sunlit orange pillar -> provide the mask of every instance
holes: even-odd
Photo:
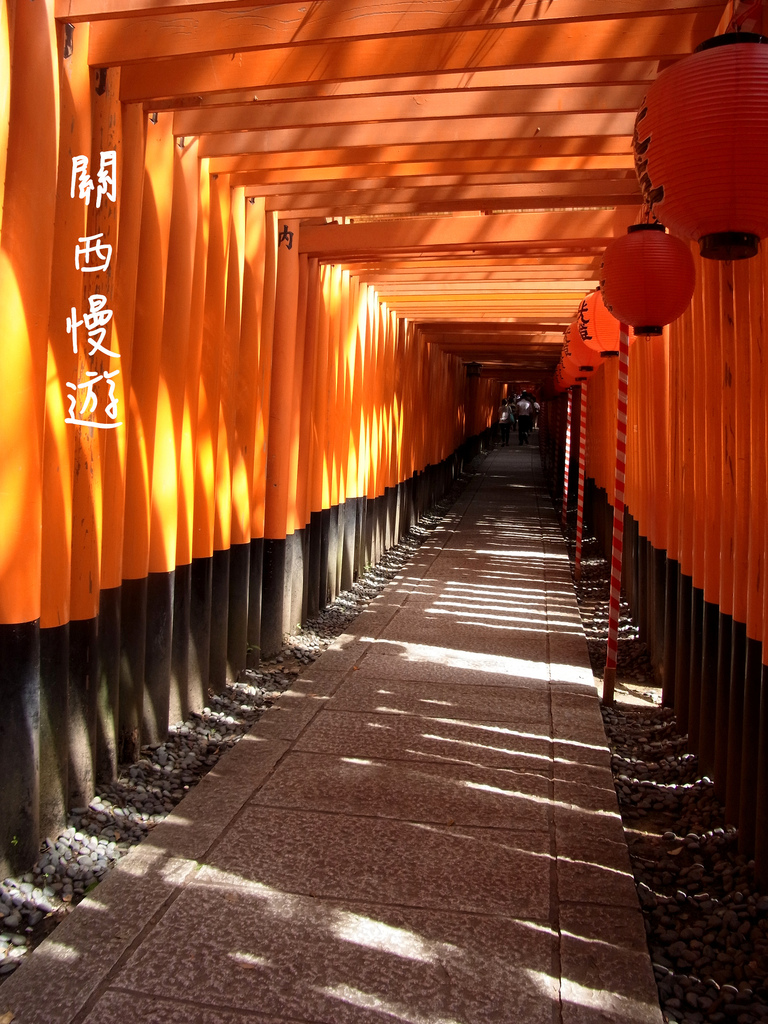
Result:
[[[321,583],[325,579],[325,597],[324,604],[334,600],[338,592],[337,562],[338,558],[339,497],[338,420],[337,403],[339,394],[342,273],[342,267],[334,263],[331,267],[330,290],[328,355],[328,371],[325,398],[326,402],[325,419],[325,472],[327,476],[328,496],[328,519],[327,538],[324,531],[323,540],[327,546],[321,554]]]
[[[279,220],[274,325],[270,392],[269,429],[267,449],[261,635],[261,656],[272,657],[282,646],[289,480],[293,388],[299,282],[299,222]]]
[[[203,663],[197,637],[207,635],[208,621],[203,600],[208,574],[194,559],[194,519],[196,456],[201,371],[210,219],[210,179],[208,159],[199,160],[198,175],[196,227],[187,357],[185,372],[177,499],[178,513],[173,623],[172,670],[175,694],[180,704],[178,717],[185,718],[189,710],[200,710],[207,701],[207,646]],[[176,718],[175,706],[169,714]]]
[[[299,254],[299,278],[297,298],[296,331],[291,408],[286,526],[286,566],[283,614],[283,633],[295,632],[301,623],[304,598],[304,583],[305,539],[303,513],[298,507],[298,482],[303,402],[308,295],[308,260],[305,254]],[[312,387],[309,379],[308,388]]]
[[[254,548],[263,542],[253,537],[254,472],[257,445],[260,449],[263,441],[261,378],[261,313],[263,300],[265,241],[264,198],[251,197],[245,206],[244,264],[240,329],[240,353],[237,380],[237,406],[232,478],[232,534],[230,552],[230,612],[228,630],[228,671],[234,677],[248,662],[248,652],[251,641],[249,630],[252,573],[258,573],[260,594],[261,551]],[[238,603],[237,594],[245,595],[243,603]]]
[[[122,375],[122,359],[112,343],[114,323],[110,318],[99,350],[89,342],[87,321],[78,328],[77,372],[72,382],[81,385],[89,379],[87,374],[98,375],[94,393],[99,404],[83,415],[81,402],[76,402],[76,417],[105,424],[107,428],[74,425],[74,469],[72,503],[72,533],[71,616],[69,646],[70,804],[85,805],[94,793],[98,702],[101,678],[99,624],[103,522],[103,470],[105,451],[115,423],[125,424],[126,404],[120,405],[117,387]],[[92,133],[89,148],[89,171],[95,180],[103,152],[117,152],[115,203],[104,197],[100,205],[91,196],[86,219],[86,236],[100,237],[103,244],[111,247],[111,257],[86,260],[90,268],[104,266],[94,272],[83,272],[75,306],[84,319],[91,306],[90,296],[101,296],[106,310],[114,310],[116,268],[119,251],[119,170],[122,150],[118,68],[91,74]],[[110,390],[107,381],[114,381],[114,421],[108,416]]]
[[[271,387],[271,373],[274,333],[275,301],[277,262],[277,213],[265,211],[260,199],[252,206],[248,207],[246,223],[246,248],[247,268],[244,283],[244,311],[247,323],[253,317],[252,330],[259,330],[258,399],[256,411],[251,512],[251,552],[250,556],[247,659],[250,666],[258,665],[261,651],[261,628],[267,449]],[[261,228],[255,221],[261,217]]]
[[[236,393],[239,361],[240,329],[244,265],[245,205],[244,187],[237,187],[230,190],[229,240],[227,262],[223,343],[221,355],[216,452],[214,534],[212,581],[210,673],[210,687],[218,692],[224,689],[227,679],[227,658],[229,639],[229,610],[231,604],[242,621],[232,636],[245,639],[243,614],[247,614],[247,593],[232,593],[230,573],[230,553],[232,510],[232,469],[237,399]],[[238,665],[245,659],[245,648],[233,658]]]
[[[144,705],[147,583],[151,513],[151,471],[154,449],[157,401],[173,179],[173,153],[172,114],[161,114],[148,124],[145,160],[145,182],[143,196],[131,373],[131,388],[126,411],[128,418],[125,505],[126,527],[124,539],[121,609],[121,664],[119,714],[119,737],[121,760],[138,758]]]
[[[173,140],[173,194],[169,234],[169,245],[158,382],[155,437],[151,474],[151,509],[145,667],[144,740],[149,743],[160,743],[165,739],[169,722],[181,720],[188,707],[187,678],[176,673],[172,678],[172,650],[176,631],[176,642],[185,649],[189,642],[189,620],[182,610],[178,621],[174,621],[179,515],[179,487],[190,332],[197,228],[199,179],[197,141]]]
[[[312,514],[311,503],[313,432],[312,416],[315,398],[320,292],[320,274],[318,260],[312,257],[308,262],[306,296],[306,307],[304,315],[304,341],[302,375],[302,391],[298,397],[299,407],[299,448],[296,478],[296,520],[302,531],[302,583],[301,604],[297,621],[304,622],[308,616],[311,586],[316,588],[316,575],[312,583]]]
[[[128,400],[131,378],[133,335],[144,179],[144,158],[147,120],[141,104],[121,104],[121,153],[118,160],[119,170],[118,200],[119,208],[118,253],[114,268],[112,333],[110,348],[120,354],[120,373],[114,380],[121,425],[105,434],[102,464],[103,518],[99,615],[99,659],[100,679],[98,693],[96,752],[97,777],[101,779],[114,779],[118,760],[118,725],[121,658],[121,621],[123,542],[125,526],[125,483],[128,428]]]
[[[4,313],[0,347],[4,379],[3,400],[0,404],[0,442],[3,452],[0,512],[0,707],[0,779],[0,868],[2,872],[34,861],[39,839],[39,701],[41,585],[42,451],[45,412],[46,366],[56,190],[59,91],[53,0],[16,4],[11,45],[12,67],[0,262],[0,307]]]
[[[360,282],[355,309],[357,348],[353,397],[352,430],[354,438],[353,446],[356,450],[356,499],[357,509],[356,513],[355,562],[355,571],[358,576],[365,571],[366,561],[367,487],[367,467],[368,463],[367,440],[367,382],[369,375],[368,367],[370,339],[368,329],[368,293],[370,286],[364,282]]]
[[[65,424],[69,407],[67,381],[76,381],[78,358],[65,325],[73,307],[82,308],[83,279],[74,262],[74,251],[80,237],[86,235],[86,203],[69,195],[73,156],[91,153],[91,90],[87,54],[88,25],[74,29],[68,56],[60,58],[61,131],[53,245],[53,263],[48,340],[44,455],[42,486],[42,589],[40,649],[41,658],[40,757],[40,827],[45,835],[65,823],[68,806],[69,745],[69,659],[73,460],[75,427]],[[65,38],[64,27],[58,31],[61,43]]]
[[[330,512],[329,482],[326,472],[325,444],[327,401],[326,396],[328,376],[328,354],[330,327],[330,306],[331,266],[324,264],[319,267],[317,291],[315,338],[316,345],[311,403],[311,428],[308,485],[309,490],[310,532],[307,607],[307,615],[312,619],[325,604],[326,580],[323,557],[327,557],[327,534]]]
[[[222,365],[222,353],[225,343],[226,290],[230,225],[230,188],[228,175],[211,175],[209,231],[207,250],[202,342],[199,373],[195,457],[195,483],[190,627],[202,692],[206,693],[211,681],[211,635],[214,547],[217,506],[217,463]]]

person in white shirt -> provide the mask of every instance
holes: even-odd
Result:
[[[527,392],[523,392],[518,400],[516,409],[517,415],[519,439],[519,444],[529,444],[528,435],[532,427],[532,419],[534,408],[533,402],[530,399]]]
[[[506,399],[502,399],[501,406],[499,412],[499,419],[501,431],[501,445],[509,446],[510,429],[514,420],[511,403],[508,404]]]

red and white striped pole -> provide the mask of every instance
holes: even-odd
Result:
[[[580,579],[581,568],[584,509],[586,436],[587,416],[587,381],[580,385],[580,417],[579,440],[579,465],[575,553],[574,564],[574,576],[577,583]]]
[[[569,480],[571,440],[572,405],[573,399],[572,391],[570,388],[567,393],[567,410],[566,417],[565,450],[564,478],[562,503],[561,522],[564,530],[567,525],[567,511]]]
[[[603,703],[612,704],[614,699],[617,659],[619,612],[623,551],[625,474],[626,460],[627,414],[629,327],[621,323],[619,357],[615,481],[609,610],[609,620],[606,663],[603,690]]]

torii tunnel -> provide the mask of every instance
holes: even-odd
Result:
[[[603,250],[643,215],[631,144],[636,112],[655,77],[740,16],[740,27],[768,30],[766,5],[719,0],[313,0],[1,0],[0,22],[0,874],[33,861],[40,839],[66,821],[66,807],[89,801],[96,785],[242,670],[279,651],[283,636],[345,589],[445,492],[464,461],[488,444],[502,397],[527,389],[542,402],[541,453],[555,495],[563,487],[566,395],[549,390],[567,328],[585,294],[597,286]],[[768,871],[768,518],[765,319],[767,255],[731,262],[703,261],[692,241],[697,286],[689,309],[656,337],[637,337],[629,351],[624,584],[663,691],[763,875]],[[587,515],[608,553],[614,501],[618,359],[606,359],[590,380],[586,455]]]

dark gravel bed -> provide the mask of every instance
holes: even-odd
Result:
[[[26,873],[0,880],[0,984],[129,850],[149,834],[217,762],[220,756],[242,739],[268,708],[289,688],[304,668],[316,659],[413,556],[430,533],[438,527],[473,475],[472,467],[455,482],[449,494],[415,525],[401,542],[384,553],[378,564],[367,569],[349,591],[342,592],[318,617],[306,623],[300,631],[285,637],[281,653],[255,670],[246,670],[221,693],[208,692],[208,706],[171,726],[166,742],[142,748],[139,761],[121,766],[116,781],[100,787],[87,807],[71,807],[66,830],[43,841],[38,858]]]
[[[622,601],[615,706],[602,708],[605,731],[611,747],[614,779],[665,1021],[671,1024],[731,1023],[754,1024],[768,1020],[768,896],[755,885],[752,861],[739,851],[738,830],[727,824],[711,780],[699,772],[697,756],[687,750],[687,736],[678,733],[673,710],[661,706],[661,692],[655,685],[648,653],[630,617],[628,605]],[[582,580],[575,584],[595,676],[602,680],[606,653],[609,568],[594,538],[584,538]],[[574,529],[568,531],[569,548],[573,558]]]

